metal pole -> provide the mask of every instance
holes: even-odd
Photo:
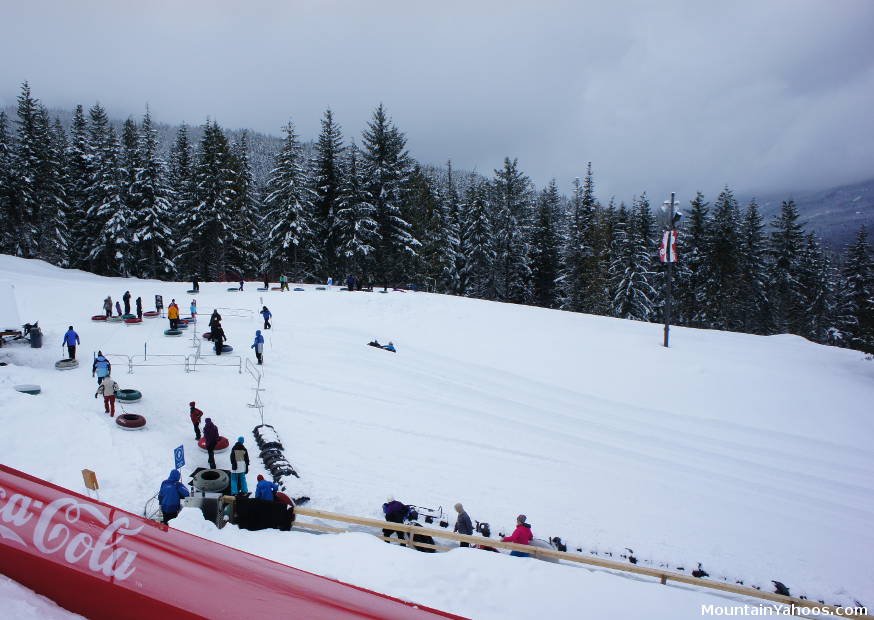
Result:
[[[674,228],[674,215],[675,193],[671,192],[668,229],[669,233],[665,250],[666,262],[666,290],[664,315],[665,321],[663,346],[669,349],[670,328],[672,297],[672,266],[673,258],[671,250]]]

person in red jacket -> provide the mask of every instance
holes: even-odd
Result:
[[[190,404],[190,418],[193,425],[196,440],[200,440],[201,437],[200,424],[203,413],[201,410],[195,407],[195,402],[191,400]]]
[[[502,542],[509,542],[524,545],[529,545],[533,537],[531,530],[531,526],[526,522],[527,518],[524,514],[517,515],[517,525],[512,535],[502,538]],[[510,555],[517,557],[529,557],[529,554],[513,550]]]

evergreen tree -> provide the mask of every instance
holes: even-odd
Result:
[[[294,130],[294,126],[290,121],[285,128],[286,135],[281,152],[276,156],[275,166],[269,176],[264,204],[267,211],[266,222],[270,229],[268,236],[265,268],[269,271],[291,271],[291,277],[300,281],[314,274],[313,266],[316,261],[312,224],[312,203],[314,196],[307,178],[301,148]]]
[[[805,238],[806,246],[802,254],[801,288],[805,297],[804,323],[801,335],[814,341],[826,344],[835,344],[839,343],[837,280],[837,273],[830,259],[813,233],[808,233]]]
[[[768,334],[770,321],[768,303],[768,270],[766,241],[763,222],[756,201],[752,200],[744,213],[740,228],[740,246],[741,274],[738,300],[743,332],[759,334]]]
[[[855,241],[848,247],[843,268],[844,289],[841,306],[841,324],[844,342],[846,346],[871,353],[874,352],[874,266],[866,228],[863,224],[859,229]]]
[[[381,103],[374,112],[373,117],[363,135],[363,153],[368,184],[368,190],[376,210],[375,217],[377,224],[377,251],[375,255],[375,269],[378,280],[385,286],[395,283],[401,278],[406,259],[415,257],[419,243],[411,233],[411,226],[403,217],[406,183],[411,171],[411,160],[405,149],[406,139],[403,133],[392,123]]]
[[[176,273],[185,278],[195,278],[201,269],[194,261],[194,256],[186,251],[186,241],[195,223],[193,219],[194,191],[194,159],[187,126],[184,122],[178,129],[169,155],[167,184],[170,192],[171,202],[170,213],[174,221],[169,224],[173,242],[170,247],[176,247],[176,252],[171,252],[175,265]]]
[[[378,236],[375,218],[376,209],[371,200],[371,196],[367,189],[367,180],[360,165],[361,157],[358,149],[353,143],[346,151],[344,158],[342,180],[338,200],[336,215],[336,230],[337,250],[340,260],[340,266],[345,274],[355,274],[362,282],[369,283],[373,268],[373,258]]]
[[[343,153],[343,140],[340,126],[335,123],[331,109],[327,109],[321,121],[321,132],[317,140],[314,163],[314,171],[315,191],[313,200],[316,217],[314,232],[322,259],[321,267],[327,275],[335,275],[339,267],[338,262],[336,217],[340,196],[340,187],[343,181],[341,173],[341,160]]]
[[[94,175],[94,153],[89,138],[88,129],[82,105],[77,105],[74,111],[66,157],[69,182],[67,200],[69,217],[68,221],[72,237],[77,242],[70,244],[70,265],[79,268],[87,268],[86,259],[88,252],[88,245],[82,242],[92,234],[87,225],[88,194]]]
[[[120,146],[114,130],[109,124],[99,104],[91,108],[91,126],[92,138],[97,144],[94,178],[87,194],[88,209],[87,214],[91,242],[87,260],[90,264],[90,271],[109,276],[129,276],[131,264],[129,260],[130,242],[128,225],[132,220],[125,201],[127,194],[120,171]]]
[[[192,265],[197,269],[201,280],[219,280],[243,275],[237,272],[229,273],[227,261],[228,248],[233,242],[233,221],[231,206],[236,198],[234,186],[235,180],[232,157],[227,138],[218,123],[208,121],[203,127],[203,134],[199,144],[193,171],[194,191],[190,234],[182,242],[183,252],[193,259]]]
[[[141,278],[168,279],[176,273],[172,249],[172,232],[169,223],[172,216],[172,193],[166,183],[165,172],[165,162],[159,157],[157,132],[153,126],[149,110],[147,108],[142,124],[139,140],[134,179],[130,191],[130,196],[138,210],[137,215],[132,224],[132,235],[133,255],[140,258],[136,271]]]
[[[529,263],[529,239],[531,184],[529,179],[518,168],[518,161],[505,158],[503,168],[495,171],[495,178],[493,186],[495,206],[495,240],[497,296],[499,300],[526,304],[530,299],[531,273]]]
[[[412,235],[421,242],[412,273],[412,278],[428,286],[441,287],[438,292],[445,292],[443,285],[443,277],[449,268],[450,258],[448,251],[449,242],[447,229],[448,219],[445,202],[441,196],[437,182],[416,164],[407,182],[406,203],[410,217],[404,217],[411,225]]]
[[[771,257],[770,294],[771,317],[773,329],[778,333],[789,333],[800,334],[804,333],[805,296],[801,283],[801,275],[803,268],[802,259],[805,245],[803,227],[798,222],[799,216],[794,201],[790,200],[782,203],[780,214],[776,216],[772,222],[772,231],[770,235],[769,252]]]
[[[741,312],[737,303],[740,287],[742,263],[738,241],[739,221],[739,212],[737,202],[729,188],[725,187],[714,204],[712,220],[708,228],[706,280],[702,284],[704,296],[702,322],[704,327],[736,331],[742,327]]]
[[[465,247],[465,276],[468,283],[468,293],[472,296],[487,299],[497,299],[497,285],[495,278],[496,255],[494,249],[492,223],[489,216],[490,205],[488,201],[489,191],[485,182],[472,183],[467,189],[465,201],[467,208],[467,243]]]
[[[591,310],[588,297],[590,286],[595,275],[596,263],[593,245],[595,232],[595,224],[594,220],[596,207],[591,162],[589,162],[584,183],[581,184],[579,177],[575,179],[571,201],[571,211],[568,224],[567,239],[564,255],[564,264],[562,272],[563,296],[562,307],[568,310],[582,312]]]
[[[613,300],[611,288],[611,267],[613,263],[614,235],[614,229],[619,219],[612,198],[606,207],[596,206],[594,214],[593,223],[588,237],[591,248],[591,254],[585,274],[584,304],[583,311],[599,315],[610,315],[613,308]]]
[[[15,243],[16,233],[12,210],[12,178],[13,146],[8,131],[8,120],[6,114],[0,110],[0,253],[15,253]]]
[[[532,231],[530,258],[533,292],[533,302],[540,307],[553,308],[558,306],[559,294],[557,283],[560,265],[559,213],[560,199],[554,178],[540,194],[535,220]]]
[[[690,203],[689,217],[682,223],[678,236],[678,262],[674,265],[673,296],[675,300],[675,322],[680,325],[703,327],[708,325],[706,295],[707,269],[709,265],[708,254],[708,241],[710,237],[708,211],[708,203],[701,192],[697,192],[696,196]]]
[[[442,194],[443,198],[443,211],[445,215],[445,235],[444,260],[445,267],[442,276],[442,289],[452,294],[465,295],[468,287],[466,264],[467,228],[458,191],[452,169],[451,161],[448,162],[445,188]]]
[[[234,192],[236,198],[231,206],[233,241],[228,248],[228,262],[233,268],[241,273],[254,274],[261,270],[262,263],[259,250],[258,235],[258,228],[261,219],[260,202],[256,189],[251,167],[247,132],[243,132],[232,148],[233,165],[235,176]]]
[[[13,254],[27,258],[33,258],[39,256],[39,238],[41,226],[41,212],[40,208],[41,192],[41,177],[45,144],[45,137],[42,133],[39,102],[32,95],[29,85],[26,81],[17,100],[18,105],[17,112],[18,137],[10,177],[12,185],[8,210],[10,223],[14,232],[11,250]]]
[[[642,203],[648,206],[645,197],[636,201],[632,214],[621,204],[613,230],[612,261],[610,267],[610,285],[612,304],[612,315],[618,318],[647,321],[654,319],[656,292],[650,284],[653,276],[650,266],[651,257],[644,234],[647,224],[641,216],[643,210]]]

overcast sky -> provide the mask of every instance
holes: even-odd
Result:
[[[712,196],[726,183],[741,193],[825,187],[874,177],[874,0],[651,0],[414,2],[316,0],[226,1],[1,1],[0,103],[13,103],[21,82],[28,79],[35,95],[51,108],[103,102],[113,117],[139,116],[148,102],[157,121],[199,124],[208,116],[229,128],[245,127],[276,134],[292,118],[304,140],[316,138],[323,110],[330,105],[346,136],[358,138],[374,107],[381,101],[407,138],[410,152],[422,162],[441,163],[451,158],[456,166],[489,174],[508,156],[518,158],[521,169],[541,186],[554,176],[565,193],[591,159],[599,196],[627,199],[646,190],[654,200],[675,189],[685,203],[697,188]]]

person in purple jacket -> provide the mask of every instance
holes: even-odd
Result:
[[[211,469],[215,469],[216,465],[214,455],[214,450],[220,436],[217,426],[212,422],[211,418],[206,418],[203,432],[203,436],[205,440],[205,447],[208,453],[208,460]]]
[[[396,500],[390,495],[387,502],[383,504],[383,511],[385,515],[385,519],[389,522],[402,524],[408,515],[410,510],[410,506],[406,505],[401,502]],[[407,540],[403,532],[387,529],[383,529],[383,533],[386,538],[390,538],[392,534],[396,534],[401,540]]]
[[[70,359],[75,361],[76,347],[80,342],[79,335],[74,330],[72,324],[68,329],[64,336],[62,344],[67,346],[69,358]]]

